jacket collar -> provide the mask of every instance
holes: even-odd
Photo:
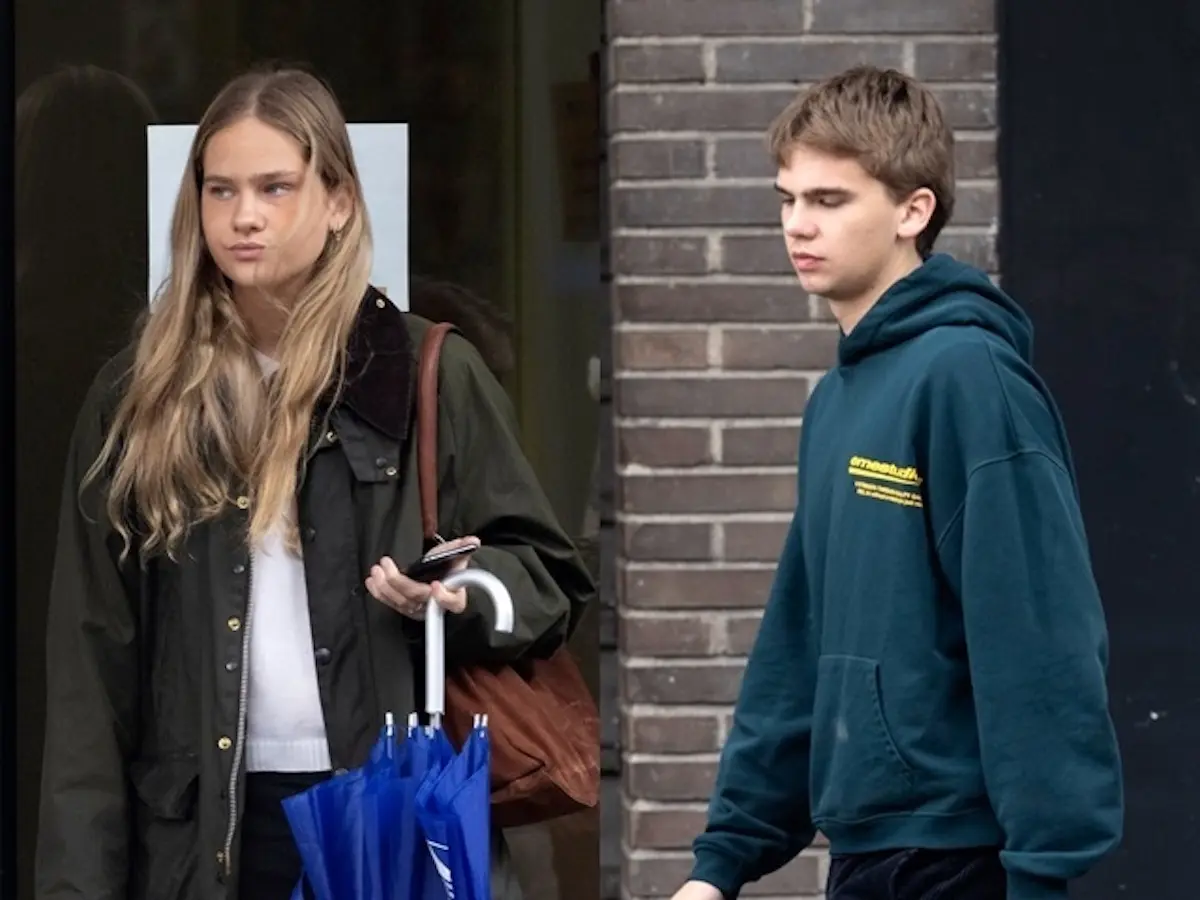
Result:
[[[340,401],[373,428],[394,439],[402,441],[407,438],[412,417],[417,361],[413,341],[403,313],[381,292],[371,285],[366,292],[348,343],[346,375]]]

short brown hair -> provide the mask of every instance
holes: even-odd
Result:
[[[917,250],[926,257],[952,214],[955,200],[954,139],[937,98],[918,81],[896,70],[859,65],[822,82],[798,96],[774,121],[768,131],[768,148],[777,165],[785,167],[798,144],[831,155],[856,159],[869,175],[883,183],[897,201],[921,188],[929,188],[936,197],[936,207],[926,228],[917,239]]]

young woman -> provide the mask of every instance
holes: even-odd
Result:
[[[68,462],[49,616],[48,718],[37,869],[37,898],[287,899],[300,872],[280,801],[365,759],[387,709],[402,714],[421,707],[419,620],[430,601],[446,608],[449,665],[548,654],[561,644],[595,588],[520,452],[508,399],[469,343],[451,334],[442,354],[439,441],[440,517],[456,543],[477,547],[471,563],[497,575],[511,591],[517,614],[512,635],[493,633],[487,599],[409,580],[400,571],[422,554],[413,417],[416,353],[428,322],[403,313],[368,284],[372,250],[366,211],[344,120],[334,97],[317,79],[297,70],[275,70],[241,76],[220,93],[199,123],[172,224],[172,268],[135,344],[100,373],[79,416]],[[494,897],[518,897],[497,837]]]

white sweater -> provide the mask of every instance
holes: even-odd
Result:
[[[246,765],[249,772],[324,772],[331,768],[324,718],[319,693],[303,560],[286,549],[282,525],[252,548],[252,572]],[[275,371],[278,363],[259,353],[259,361],[267,375]]]

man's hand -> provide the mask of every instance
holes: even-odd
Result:
[[[672,900],[724,900],[722,893],[714,886],[705,882],[697,881],[688,881],[673,895]]]
[[[438,581],[427,584],[410,579],[403,574],[391,558],[385,557],[372,568],[365,585],[372,596],[404,615],[415,620],[424,620],[426,606],[431,599],[449,613],[461,613],[466,608],[467,594],[465,587],[451,591]],[[429,553],[464,546],[479,547],[481,541],[477,537],[467,536],[432,548]],[[449,572],[454,573],[465,569],[471,556],[461,556],[449,563]]]

